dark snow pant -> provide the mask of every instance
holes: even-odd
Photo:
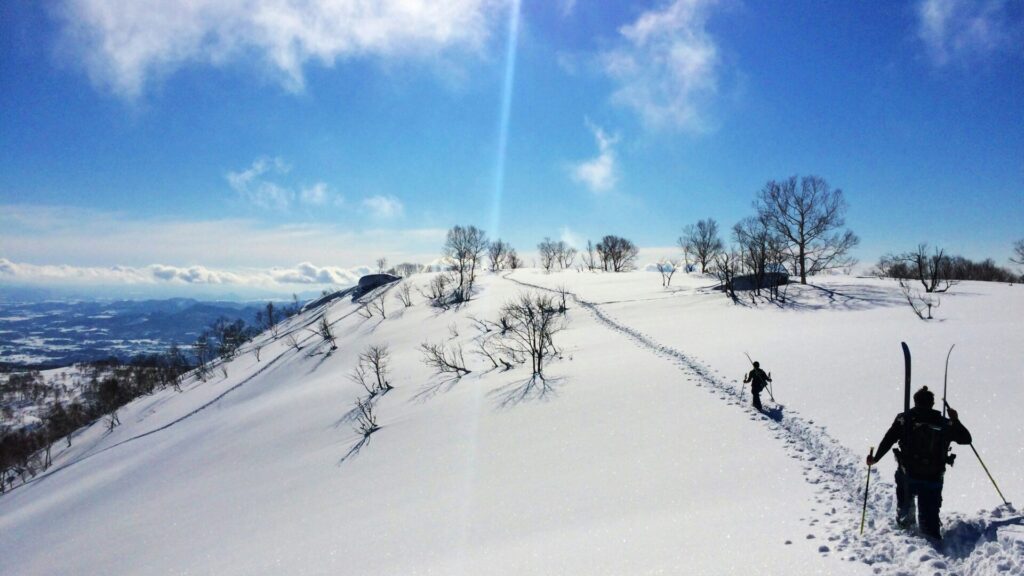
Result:
[[[939,513],[942,501],[941,495],[943,486],[942,480],[934,481],[918,480],[906,475],[898,468],[895,475],[897,502],[897,522],[902,526],[909,526],[912,522],[913,507],[915,498],[917,502],[917,513],[918,525],[922,533],[936,539],[941,539]]]
[[[751,394],[754,398],[754,407],[758,409],[759,412],[764,412],[764,408],[761,407],[761,390],[765,389],[764,386],[758,387],[758,384],[751,384]]]

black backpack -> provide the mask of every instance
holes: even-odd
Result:
[[[752,389],[754,393],[758,393],[762,390],[767,387],[767,375],[762,369],[758,368],[751,371]]]
[[[908,446],[901,446],[902,451],[901,460],[906,469],[907,473],[913,476],[940,476],[944,473],[950,441],[948,431],[948,425],[944,422],[935,422],[921,421],[912,417],[911,427]]]

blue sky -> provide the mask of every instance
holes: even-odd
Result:
[[[909,250],[924,240],[956,253],[1006,264],[1012,245],[1024,232],[1024,3],[927,0],[902,3],[751,2],[699,0],[640,2],[457,0],[441,2],[383,0],[369,8],[353,0],[203,0],[199,1],[57,0],[51,3],[16,1],[0,5],[0,283],[157,285],[183,290],[201,285],[292,291],[298,286],[345,282],[379,257],[424,263],[437,257],[448,226],[474,223],[527,253],[546,235],[578,243],[612,232],[635,240],[650,260],[669,255],[683,225],[711,216],[725,229],[752,212],[751,201],[767,180],[816,173],[843,190],[850,207],[846,222],[862,239],[855,255],[869,265],[883,252]]]

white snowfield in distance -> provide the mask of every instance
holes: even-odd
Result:
[[[1024,533],[1019,513],[1002,504],[968,447],[958,447],[959,460],[947,475],[943,513],[946,547],[938,551],[919,536],[892,529],[892,457],[887,455],[872,478],[865,535],[858,536],[866,470],[862,460],[902,408],[903,366],[899,342],[908,341],[914,356],[914,388],[926,383],[941,396],[945,355],[950,345],[949,396],[1008,499],[1024,498],[1023,389],[1024,287],[964,282],[945,295],[931,322],[916,318],[893,281],[836,277],[812,280],[819,285],[787,287],[787,303],[732,304],[706,276],[677,274],[669,289],[652,273],[601,274],[523,270],[507,275],[483,274],[473,300],[450,310],[429,307],[415,288],[408,309],[393,297],[400,285],[386,285],[386,317],[359,315],[360,304],[341,298],[293,317],[273,335],[265,332],[203,382],[189,379],[180,393],[169,389],[136,400],[120,410],[121,425],[108,432],[101,422],[76,434],[69,450],[57,443],[51,470],[0,497],[0,556],[3,574],[609,574],[1024,574]],[[501,305],[529,288],[522,283],[569,290],[567,325],[553,340],[560,353],[545,367],[546,383],[530,382],[529,363],[504,371],[473,352],[482,333],[475,320],[497,321]],[[361,444],[351,409],[366,392],[348,378],[360,353],[370,344],[389,345],[392,390],[374,399],[379,429]],[[458,379],[433,374],[418,347],[425,341],[462,346],[470,373]],[[745,351],[772,373],[775,404],[763,393],[770,416],[754,413],[740,383],[748,367]],[[336,351],[315,332],[324,313],[338,338]],[[425,288],[433,273],[403,281]]]

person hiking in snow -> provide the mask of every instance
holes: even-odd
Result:
[[[760,367],[758,362],[754,360],[752,369],[744,378],[744,383],[751,383],[751,388],[753,399],[753,406],[759,411],[763,411],[763,409],[759,395],[762,390],[768,386],[768,382],[772,381],[770,374],[766,374]]]
[[[908,527],[913,524],[912,508],[916,496],[918,524],[922,533],[941,542],[939,512],[942,501],[943,478],[947,463],[952,464],[952,458],[948,455],[950,443],[971,444],[972,436],[959,420],[957,411],[949,408],[949,419],[943,417],[940,412],[934,409],[934,395],[925,385],[914,394],[914,406],[909,412],[909,437],[905,439],[904,414],[898,415],[880,443],[876,454],[867,458],[869,467],[878,462],[895,443],[899,442],[899,448],[893,450],[898,466],[895,476],[897,504],[897,523],[902,527]]]

